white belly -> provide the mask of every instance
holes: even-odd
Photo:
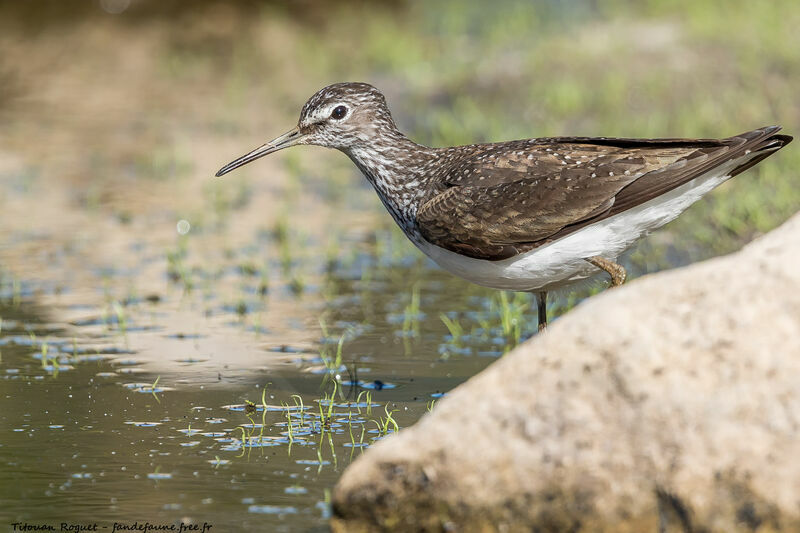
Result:
[[[491,261],[465,257],[425,241],[414,243],[441,267],[450,272],[477,284],[498,289],[525,291],[554,289],[597,273],[598,269],[586,262],[586,257],[601,256],[613,260],[642,236],[668,223],[704,195],[729,178],[729,170],[743,163],[741,159],[717,168],[667,193],[629,210],[588,226],[551,243],[511,258],[499,261]]]

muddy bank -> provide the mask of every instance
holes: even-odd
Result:
[[[800,368],[800,215],[735,254],[639,280],[586,302],[539,337],[523,345],[478,376],[456,389],[417,425],[377,444],[346,471],[333,493],[334,531],[511,531],[515,530],[568,531],[795,531],[800,525],[800,476],[796,459],[800,453],[800,389],[796,386]]]

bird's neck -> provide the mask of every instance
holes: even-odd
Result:
[[[429,183],[433,175],[432,168],[437,158],[437,150],[416,144],[397,130],[389,130],[369,142],[349,147],[343,150],[359,168],[375,189],[383,203],[398,224],[410,236],[415,230],[415,220],[418,207],[429,188]]]

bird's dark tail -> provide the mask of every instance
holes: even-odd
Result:
[[[747,158],[742,165],[738,166],[731,171],[730,176],[732,177],[740,173],[745,171],[771,155],[788,144],[793,140],[792,136],[780,134],[771,134],[780,130],[780,126],[771,126],[740,135],[744,137],[758,133],[764,134],[766,129],[767,134],[760,139],[760,141],[749,148],[748,153],[756,153],[757,155]]]

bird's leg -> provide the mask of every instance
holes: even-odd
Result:
[[[595,257],[586,258],[586,261],[599,268],[609,273],[612,281],[611,286],[614,287],[622,285],[625,281],[627,276],[627,273],[624,267],[612,261],[599,256],[593,256]]]
[[[538,331],[540,332],[544,331],[547,325],[547,291],[538,291],[534,294],[536,294],[537,305],[538,315]]]

